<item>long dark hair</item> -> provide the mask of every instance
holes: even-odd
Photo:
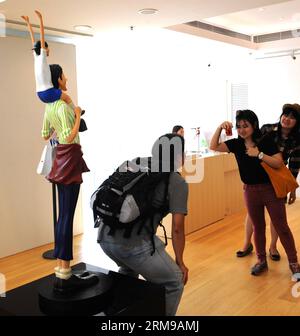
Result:
[[[62,79],[63,70],[61,66],[57,64],[51,64],[50,66],[51,78],[53,85],[55,89],[59,89],[59,85],[58,80],[59,78]]]
[[[300,105],[298,104],[284,104],[282,108],[282,112],[279,118],[278,129],[278,134],[281,138],[281,133],[282,127],[281,122],[281,118],[283,115],[287,116],[291,113],[296,120],[296,124],[295,125],[288,135],[289,139],[291,137],[299,137],[300,129]]]
[[[252,135],[252,139],[255,144],[259,144],[258,143],[262,136],[262,134],[259,127],[259,121],[257,115],[251,110],[247,110],[238,110],[236,113],[236,126],[238,129],[238,123],[241,121],[247,121],[250,123],[254,130]]]

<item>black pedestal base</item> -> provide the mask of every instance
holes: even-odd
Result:
[[[5,298],[1,298],[0,303],[0,316],[10,315],[17,316],[66,315],[88,315],[111,316],[165,316],[165,291],[163,287],[149,282],[137,279],[114,272],[109,271],[87,264],[81,263],[73,266],[71,271],[81,273],[86,270],[98,275],[99,279],[98,284],[71,295],[65,296],[58,295],[53,292],[53,288],[54,274],[53,274],[7,292]]]
[[[53,287],[53,283],[55,275],[51,278],[43,279],[38,289],[39,297],[39,306],[42,312],[47,315],[89,315],[94,315],[105,309],[108,304],[109,298],[109,291],[111,286],[110,282],[106,281],[106,275],[94,272],[99,278],[99,282],[91,287],[83,289],[73,293],[61,294],[54,292]]]

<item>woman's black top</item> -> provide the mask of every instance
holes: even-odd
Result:
[[[225,141],[225,145],[226,144],[230,152],[234,153],[237,161],[238,166],[241,179],[245,184],[259,184],[270,183],[270,180],[267,174],[261,165],[261,161],[256,157],[251,157],[246,154],[246,147],[243,139],[239,138],[236,138]],[[266,135],[259,142],[257,146],[259,151],[270,156],[279,153],[277,146],[273,140],[270,136]]]

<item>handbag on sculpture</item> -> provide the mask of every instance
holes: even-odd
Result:
[[[57,142],[51,139],[44,148],[37,168],[37,173],[44,176],[47,176],[50,172],[52,168],[53,162],[55,158]]]
[[[271,181],[273,187],[278,198],[285,198],[289,192],[293,191],[299,186],[295,178],[287,167],[284,165],[277,169],[273,168],[266,164],[267,163],[262,162],[261,164],[264,169],[268,175]]]

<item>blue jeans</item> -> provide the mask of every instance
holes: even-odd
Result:
[[[155,236],[155,253],[151,255],[153,248],[151,240],[142,240],[134,245],[129,242],[128,245],[106,242],[101,239],[100,244],[103,250],[112,260],[116,262],[119,267],[119,272],[123,274],[138,277],[139,274],[148,281],[165,286],[166,296],[166,316],[175,316],[183,291],[182,273],[180,269],[173,259],[169,256],[165,250],[165,245],[159,238]]]

